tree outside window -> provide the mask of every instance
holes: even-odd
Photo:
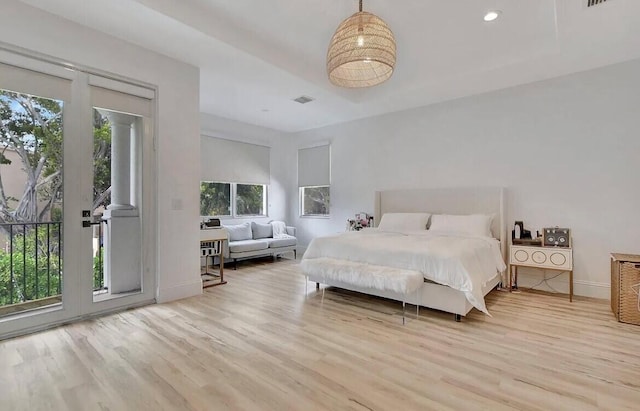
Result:
[[[317,186],[315,187],[301,187],[301,203],[302,207],[301,214],[304,216],[329,216],[330,200],[330,186]]]
[[[200,215],[205,216],[227,216],[231,215],[231,183],[207,182],[201,182],[200,191]]]

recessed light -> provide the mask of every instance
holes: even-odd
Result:
[[[500,16],[501,12],[502,11],[497,10],[494,10],[487,12],[483,18],[485,22],[490,22],[494,21]]]
[[[268,112],[271,110],[264,108],[260,110],[263,112]]]

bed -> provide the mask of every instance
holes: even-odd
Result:
[[[396,300],[443,311],[453,313],[457,321],[475,307],[488,314],[483,297],[502,282],[506,266],[504,262],[506,251],[505,193],[503,188],[481,187],[408,190],[393,190],[376,192],[375,205],[375,222],[379,225],[383,216],[398,213],[428,213],[433,215],[429,224],[442,221],[442,214],[453,215],[493,215],[492,219],[486,236],[424,230],[395,229],[389,230],[380,228],[346,233],[314,239],[309,246],[301,263],[302,271],[310,281]],[[422,280],[415,293],[399,292],[392,282],[381,287],[381,274],[386,272],[390,275],[419,273]]]

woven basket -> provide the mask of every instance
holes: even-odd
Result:
[[[619,300],[619,321],[636,325],[640,325],[640,313],[639,298],[637,293],[640,289],[640,264],[631,262],[621,262],[619,267],[620,273],[620,284],[618,300]]]

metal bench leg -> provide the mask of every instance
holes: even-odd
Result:
[[[405,321],[405,306],[406,304],[404,300],[403,301],[403,314],[402,321],[403,319],[403,324],[404,326],[406,322]]]
[[[320,289],[320,285],[317,281],[316,283],[316,290],[319,290]]]
[[[297,250],[294,249],[293,252],[294,250],[294,260],[297,260]]]
[[[455,314],[454,317],[456,322],[460,322],[461,320],[461,315],[459,314]]]

